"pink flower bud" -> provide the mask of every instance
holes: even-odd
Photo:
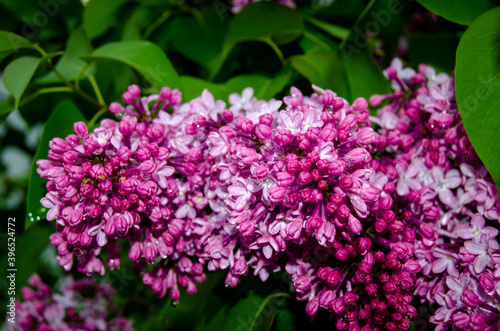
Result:
[[[487,293],[491,295],[495,289],[495,283],[493,275],[490,274],[486,272],[483,272],[479,277],[479,282],[481,286],[485,291]]]
[[[316,298],[312,300],[307,303],[305,310],[308,315],[311,316],[315,315],[318,311],[319,307],[319,304]]]
[[[464,291],[460,299],[463,303],[472,308],[477,307],[479,303],[479,297],[472,291],[468,289]]]
[[[255,131],[255,135],[260,139],[263,140],[269,139],[272,135],[272,131],[270,127],[266,125],[260,124],[256,127]]]

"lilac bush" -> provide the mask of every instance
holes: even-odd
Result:
[[[38,274],[33,274],[28,281],[30,287],[24,287],[21,291],[23,302],[16,301],[16,309],[18,316],[18,322],[11,325],[14,330],[36,330],[40,331],[61,330],[92,330],[129,331],[133,330],[132,323],[124,317],[116,316],[119,312],[114,305],[115,290],[108,284],[98,284],[94,278],[75,280],[70,276],[66,277],[60,287],[60,292],[54,292],[48,285],[43,283]]]
[[[159,95],[143,96],[135,84],[122,95],[126,106],[113,102],[109,108],[118,120],[106,119],[91,133],[83,122],[74,123],[75,135],[51,140],[48,160],[37,160],[39,176],[49,179],[43,205],[49,209],[47,220],[56,220],[57,232],[50,236],[51,244],[57,248],[59,264],[68,272],[76,259],[79,272],[105,274],[102,252],[107,251],[107,266],[112,270],[120,267],[120,240],[125,240],[133,269],[160,298],[168,294],[173,301],[180,300],[179,284],[193,295],[209,271],[226,270],[225,286],[234,288],[250,271],[265,282],[271,273],[287,272],[298,300],[306,300],[305,312],[312,317],[322,308],[328,312],[339,330],[408,330],[417,313],[414,294],[422,301],[441,306],[429,320],[443,330],[451,326],[462,329],[495,329],[500,309],[497,299],[500,289],[496,267],[500,262],[497,229],[485,223],[499,219],[500,206],[496,187],[469,143],[455,105],[453,79],[422,64],[417,71],[405,67],[397,58],[384,72],[395,91],[388,95],[373,95],[368,102],[360,97],[351,104],[332,91],[313,86],[314,94],[306,96],[294,86],[283,100],[257,100],[251,87],[230,96],[228,105],[205,90],[200,97],[182,103],[181,92],[165,87]],[[369,104],[379,108],[376,116],[369,116]]]

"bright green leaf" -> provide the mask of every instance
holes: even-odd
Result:
[[[117,20],[116,13],[121,6],[131,0],[91,0],[85,8],[83,16],[83,25],[90,39],[93,40],[106,32]]]
[[[228,314],[223,330],[225,331],[241,329],[243,325],[244,330],[253,331],[269,331],[272,325],[278,308],[279,301],[289,296],[285,293],[274,293],[264,298],[258,295],[251,294],[247,297],[240,300],[233,306]]]
[[[54,111],[48,119],[44,127],[40,143],[34,158],[31,170],[28,184],[27,205],[27,213],[25,223],[25,228],[29,227],[36,221],[45,218],[46,213],[46,209],[41,205],[40,200],[47,194],[45,186],[46,180],[42,179],[36,171],[37,168],[36,161],[40,159],[47,159],[49,148],[49,142],[55,137],[60,137],[64,139],[67,135],[73,133],[73,123],[86,120],[76,105],[70,102],[64,102]]]
[[[500,6],[485,13],[476,19],[464,34],[457,49],[457,61],[455,73],[456,97],[458,108],[466,131],[475,150],[489,171],[498,186],[500,185],[500,102],[499,94],[500,88],[500,19]]]
[[[120,42],[109,43],[97,49],[89,56],[81,56],[86,60],[105,60],[118,61],[126,64],[137,70],[148,81],[158,90],[165,86],[176,88],[180,88],[179,78],[177,73],[169,60],[162,50],[156,44],[146,41],[124,41]]]
[[[89,55],[92,51],[92,46],[83,28],[78,28],[70,37],[67,43],[66,51],[56,65],[57,70],[69,81],[73,81],[77,76],[86,63],[82,60],[78,58],[83,55]],[[60,79],[56,76],[54,72],[50,72],[50,73],[36,82],[41,83],[55,83],[60,82]],[[91,74],[96,70],[92,67],[87,69],[86,73]]]
[[[28,48],[32,46],[31,42],[28,40],[16,34],[6,31],[0,31],[0,53],[5,52],[10,52],[16,50],[20,48]]]
[[[41,60],[40,58],[33,57],[29,56],[25,56],[14,60],[6,67],[3,76],[3,81],[7,89],[14,97],[16,99],[15,104],[15,108],[17,108],[21,97],[32,78]]]
[[[416,0],[422,5],[430,11],[437,15],[441,16],[450,21],[465,25],[470,25],[474,19],[486,11],[494,7],[499,5],[499,2],[495,0],[477,0],[473,1],[467,0]]]

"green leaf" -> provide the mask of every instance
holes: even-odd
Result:
[[[308,79],[311,84],[314,84],[324,89],[330,89],[346,99],[351,98],[348,96],[349,90],[348,83],[344,74],[343,64],[338,52],[332,51],[320,51],[316,52],[312,52],[304,55],[293,56],[289,59],[294,69],[298,71],[303,76]]]
[[[94,0],[89,2],[85,8],[83,15],[83,25],[90,39],[92,40],[104,34],[117,20],[116,13],[121,6],[131,0]]]
[[[189,59],[207,68],[213,77],[220,68],[224,59],[221,55],[224,41],[229,22],[229,20],[225,20],[221,21],[213,5],[196,17],[192,17],[182,18],[178,17],[173,20],[169,26],[168,31],[172,40],[172,46],[178,50],[183,55]]]
[[[276,318],[273,325],[273,330],[276,331],[289,331],[296,330],[297,328],[295,324],[293,319],[294,315],[293,314],[289,309],[285,309],[279,308],[276,314]]]
[[[89,55],[92,51],[92,46],[83,28],[79,28],[71,35],[68,41],[65,53],[59,60],[56,65],[56,69],[69,81],[73,81],[77,76],[86,63],[82,60],[78,58],[83,55]],[[62,81],[55,75],[54,71],[50,73],[38,80],[37,83],[56,83]],[[95,70],[94,70],[93,66],[86,71],[87,74],[93,74]]]
[[[223,330],[236,330],[241,329],[242,325],[244,330],[253,331],[253,330],[266,331],[270,330],[276,314],[279,302],[283,298],[289,297],[287,293],[274,293],[264,298],[258,295],[251,294],[247,297],[240,300],[233,306],[228,314]]]
[[[42,59],[34,57],[29,56],[25,56],[16,59],[10,63],[5,69],[3,76],[3,81],[8,91],[14,96],[15,100],[15,108],[19,108],[18,107],[21,97],[32,78],[36,70]]]
[[[349,101],[351,102],[359,97],[363,97],[368,100],[371,95],[376,94],[388,94],[390,91],[389,84],[387,80],[384,76],[381,69],[374,63],[368,52],[363,52],[359,54],[355,54],[349,57],[342,53],[342,58],[349,87],[350,93]]]
[[[437,15],[441,16],[450,21],[464,25],[470,25],[474,20],[477,17],[488,10],[499,5],[498,1],[492,0],[477,0],[473,1],[467,0],[416,0],[422,5],[430,11]]]
[[[389,92],[389,86],[381,70],[373,61],[367,52],[363,52],[359,54],[352,54],[348,56],[341,52],[327,51],[317,51],[298,56],[294,56],[290,58],[293,67],[313,84],[325,89],[329,89],[351,102],[360,97],[368,98],[374,94],[385,94]]]
[[[9,52],[14,51],[20,48],[28,48],[32,46],[32,43],[28,40],[16,34],[6,31],[0,31],[0,53],[5,52]]]
[[[64,102],[54,111],[48,119],[44,127],[40,143],[34,158],[32,165],[28,184],[27,205],[27,213],[25,223],[25,228],[29,227],[37,220],[45,218],[46,213],[46,209],[41,205],[40,200],[45,196],[46,192],[45,184],[47,180],[41,179],[36,170],[37,168],[36,161],[40,159],[46,159],[49,151],[49,142],[55,137],[60,137],[64,139],[67,135],[73,133],[73,123],[86,120],[76,105],[70,102]]]
[[[242,41],[270,39],[276,44],[281,45],[288,43],[296,39],[301,35],[304,28],[302,18],[299,12],[288,7],[276,3],[268,2],[257,2],[246,6],[239,14],[234,17],[229,26],[225,41],[226,45],[234,44]]]
[[[341,40],[345,40],[350,34],[350,30],[343,27],[323,21],[312,18],[313,17],[304,16],[304,19],[309,23],[326,32],[332,36]]]
[[[89,56],[80,57],[88,61],[93,60],[105,60],[118,61],[126,64],[137,70],[148,81],[159,91],[162,87],[167,86],[173,88],[180,88],[179,78],[177,73],[169,60],[162,50],[156,44],[146,41],[123,41],[117,42],[109,43],[97,49]],[[143,86],[145,84],[137,84]]]
[[[201,95],[204,89],[208,89],[213,94],[214,98],[228,102],[228,96],[232,93],[241,93],[245,87],[252,87],[254,90],[254,96],[260,100],[262,99],[267,100],[275,96],[280,92],[281,92],[288,82],[289,74],[287,73],[282,73],[273,78],[269,78],[258,75],[242,75],[234,77],[227,81],[226,84],[218,84],[200,79],[195,77],[187,76],[181,76],[180,81],[182,86],[183,100],[191,100]]]
[[[457,61],[455,73],[456,97],[458,108],[468,136],[475,150],[499,187],[500,185],[500,102],[498,95],[500,88],[500,49],[499,45],[500,37],[500,6],[485,13],[476,19],[464,34],[457,49]]]
[[[408,49],[409,57],[412,63],[427,64],[432,66],[440,71],[444,71],[451,74],[455,67],[455,52],[449,50],[456,50],[459,42],[459,38],[457,34],[446,32],[433,33],[426,34],[412,34],[408,35]]]

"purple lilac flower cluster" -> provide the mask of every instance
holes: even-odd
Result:
[[[371,118],[380,128],[380,134],[387,137],[386,150],[390,156],[381,158],[382,166],[379,171],[388,175],[395,188],[393,195],[395,210],[416,233],[415,256],[422,268],[417,280],[415,292],[423,302],[436,303],[441,306],[429,320],[438,325],[437,330],[445,330],[451,327],[467,330],[495,330],[499,327],[500,313],[500,248],[497,240],[500,209],[497,189],[488,173],[475,153],[467,137],[456,106],[453,79],[445,74],[437,74],[433,68],[423,65],[419,66],[418,71],[403,67],[400,59],[395,59],[384,74],[390,79],[395,92],[389,95],[371,97],[370,103],[377,107],[384,99],[390,102],[379,110],[376,118]],[[486,220],[494,221],[487,227]]]
[[[397,58],[385,72],[395,91],[389,95],[370,97],[370,104],[375,108],[388,101],[375,117],[369,117],[368,102],[361,97],[351,104],[333,92],[313,86],[315,92],[309,97],[293,86],[290,95],[280,100],[256,100],[251,87],[229,97],[229,107],[206,90],[197,98],[182,104],[180,91],[163,88],[158,95],[144,97],[134,84],[123,95],[126,107],[114,102],[109,109],[119,120],[105,119],[92,133],[82,121],[74,125],[75,135],[53,139],[50,144],[49,160],[38,160],[39,174],[48,180],[48,193],[41,203],[49,209],[47,219],[56,221],[57,232],[49,239],[57,247],[59,264],[68,271],[76,258],[79,271],[89,274],[106,272],[101,257],[102,250],[108,251],[107,265],[111,270],[120,266],[120,239],[126,240],[134,271],[143,275],[143,280],[160,298],[168,294],[174,302],[180,297],[179,284],[192,294],[206,277],[205,271],[227,270],[226,287],[235,287],[250,270],[264,281],[272,274],[281,270],[289,274],[298,299],[307,301],[306,313],[313,317],[322,308],[329,312],[339,330],[408,330],[418,310],[411,304],[415,294],[425,301],[442,305],[431,320],[442,328],[451,327],[476,330],[494,324],[498,318],[498,256],[497,229],[485,225],[484,218],[498,221],[500,210],[496,188],[468,141],[454,102],[453,79],[421,65],[418,72],[404,67]]]
[[[48,285],[44,284],[37,274],[33,274],[29,280],[30,287],[24,287],[21,291],[24,302],[16,301],[16,312],[18,316],[18,322],[10,326],[15,330],[36,330],[40,331],[61,330],[88,330],[133,331],[132,322],[123,317],[113,317],[119,313],[113,303],[114,291],[109,284],[97,284],[93,278],[89,278],[76,281],[70,276],[66,277],[60,288],[60,293],[53,293]]]

